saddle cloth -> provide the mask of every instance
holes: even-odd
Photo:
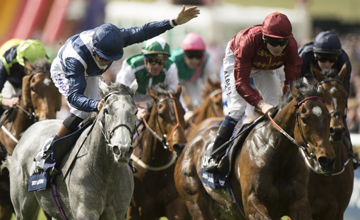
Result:
[[[202,158],[201,163],[201,178],[203,183],[214,189],[232,189],[228,178],[229,177],[233,162],[234,161],[236,152],[241,149],[242,144],[250,132],[255,126],[266,118],[265,116],[261,116],[251,123],[245,124],[239,129],[235,129],[230,140],[232,140],[228,145],[226,149],[225,154],[222,159],[220,165],[222,169],[227,171],[222,172],[219,170],[218,172],[210,173],[206,172],[205,169],[209,160],[213,143],[213,142],[208,145],[205,153]],[[233,147],[235,142],[237,147]]]

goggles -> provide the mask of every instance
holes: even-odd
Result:
[[[184,52],[186,56],[190,59],[194,59],[192,58],[198,59],[202,59],[204,52],[205,51],[199,50],[185,50]]]
[[[265,42],[269,44],[274,47],[277,47],[275,46],[280,45],[282,47],[286,45],[288,43],[289,39],[290,38],[275,38],[264,35]]]
[[[94,49],[93,54],[95,56],[97,56],[100,61],[104,62],[108,62],[109,60],[103,58],[98,55],[95,51]]]
[[[146,62],[150,63],[152,65],[159,64],[157,65],[162,65],[166,62],[167,58],[166,56],[163,56],[163,54],[159,54],[156,56],[146,56],[143,54],[141,55],[145,58]]]
[[[317,60],[323,63],[327,61],[331,63],[335,63],[337,61],[338,55],[336,54],[328,54],[316,53],[316,60]]]

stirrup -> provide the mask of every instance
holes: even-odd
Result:
[[[205,166],[205,171],[209,173],[214,173],[220,171],[218,167],[219,164],[218,163],[214,158],[210,158],[206,167]]]

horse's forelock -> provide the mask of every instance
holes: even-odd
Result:
[[[38,59],[32,63],[31,64],[31,65],[34,70],[41,70],[50,71],[51,63],[49,63],[47,59],[43,58],[39,59]]]
[[[167,84],[163,83],[160,83],[156,85],[153,87],[153,90],[157,92],[158,94],[162,95],[166,95],[168,94],[167,90],[168,88]]]
[[[134,97],[134,93],[133,92],[130,88],[130,87],[124,85],[120,83],[112,83],[108,86],[109,92],[108,94],[114,92],[119,92],[129,94],[132,98]],[[105,95],[107,95],[106,93]]]
[[[296,80],[298,81],[293,82],[293,87],[294,87],[302,93],[307,95],[308,96],[319,96],[319,92],[318,94],[317,89],[314,85],[310,85],[303,82],[302,79]],[[279,105],[279,109],[281,109],[289,103],[293,98],[292,94],[290,91],[290,89],[288,89],[288,91],[282,98]]]
[[[325,69],[320,72],[325,76],[329,78],[336,78],[337,74],[338,76],[339,71],[333,68],[331,69]]]

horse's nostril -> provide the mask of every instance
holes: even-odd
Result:
[[[336,158],[332,159],[328,157],[319,157],[319,159],[318,160],[321,166],[324,171],[332,171],[334,167],[335,159]]]
[[[118,146],[114,146],[113,149],[114,154],[118,155],[122,154],[121,153]]]

